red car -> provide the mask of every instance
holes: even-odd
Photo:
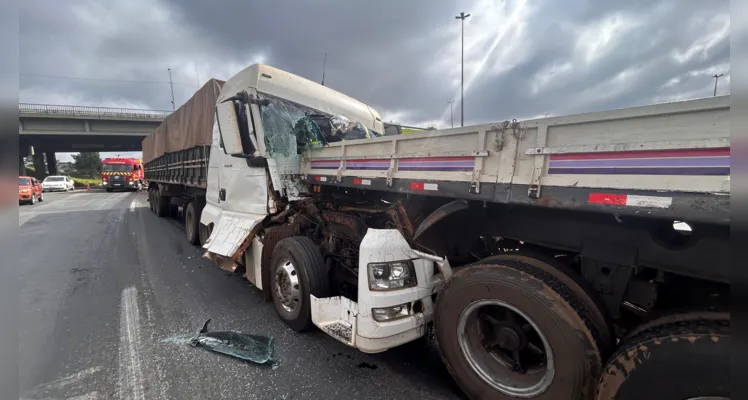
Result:
[[[40,182],[36,179],[32,177],[24,176],[19,176],[19,204],[24,203],[34,204],[38,201],[44,201],[43,195],[42,186]]]

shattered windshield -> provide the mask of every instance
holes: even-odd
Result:
[[[345,140],[352,140],[363,139],[381,136],[378,132],[372,131],[360,123],[339,115],[331,115],[291,101],[266,94],[260,92],[259,97],[268,100],[269,104],[261,107],[261,115],[267,151],[271,155],[279,155],[287,157],[295,157],[306,149],[322,147],[329,143]]]

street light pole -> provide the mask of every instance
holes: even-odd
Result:
[[[175,109],[175,104],[173,86],[172,77],[170,68],[167,68],[169,75],[169,79],[171,91],[171,96],[172,100],[171,101],[173,108],[174,111]]]
[[[321,85],[324,86],[325,73],[326,67],[326,63],[327,53],[324,53],[323,66],[323,72],[322,76]]]
[[[450,113],[451,127],[454,128],[453,111],[453,106],[454,100],[451,100],[447,102],[450,104]]]
[[[471,15],[461,12],[460,15],[455,17],[456,19],[460,19],[462,27],[461,26],[462,31],[461,60],[461,126],[464,126],[464,20]]]
[[[717,92],[717,85],[719,77],[723,76],[725,74],[716,74],[712,76],[715,78],[715,82],[714,89],[713,97],[715,97]]]

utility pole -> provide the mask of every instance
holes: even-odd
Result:
[[[172,77],[170,68],[167,68],[169,75],[169,80],[171,91],[171,96],[172,100],[171,101],[173,108],[174,111],[175,109],[175,104],[173,86]]]
[[[324,86],[325,73],[326,65],[326,61],[327,53],[324,53],[323,67],[323,71],[321,85]]]
[[[447,102],[450,104],[450,113],[451,127],[454,128],[453,111],[453,106],[454,100],[451,100]]]
[[[717,85],[719,77],[723,76],[725,74],[716,74],[712,76],[715,78],[715,82],[714,89],[713,97],[716,96],[717,90]]]
[[[463,12],[459,14],[461,15],[454,17],[461,20],[462,30],[462,35],[461,58],[461,126],[464,126],[464,20],[471,15]]]

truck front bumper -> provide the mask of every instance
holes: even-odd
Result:
[[[132,181],[107,181],[107,183],[103,185],[105,189],[114,189],[129,190],[137,188],[137,186],[136,182]]]
[[[440,273],[436,273],[436,257],[431,257],[412,250],[399,231],[392,229],[383,230],[369,229],[360,245],[359,262],[358,301],[356,302],[341,296],[325,298],[311,297],[312,320],[320,329],[344,343],[367,353],[381,352],[414,340],[425,335],[428,325],[432,321],[434,306],[432,297],[443,284],[445,272],[448,277],[451,273],[448,263],[438,264]],[[413,264],[418,284],[413,287],[384,291],[371,290],[369,284],[368,263],[392,262],[400,260],[410,260]],[[405,307],[407,311],[390,320],[375,319],[373,309],[393,309]]]

